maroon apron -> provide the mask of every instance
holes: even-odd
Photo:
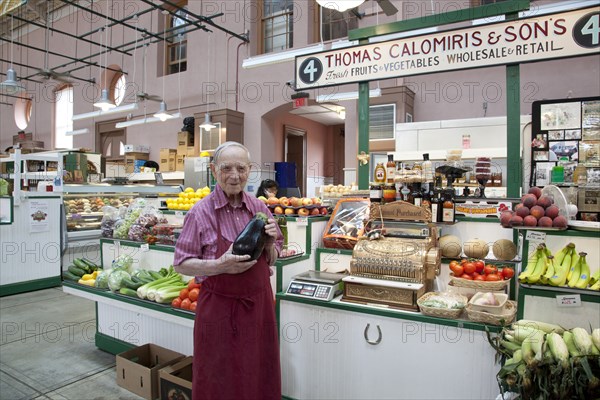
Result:
[[[203,282],[197,305],[194,329],[193,400],[210,399],[220,400],[231,399],[240,400],[245,399],[252,400],[281,399],[281,386],[278,339],[269,269],[265,252],[250,269],[240,274],[224,274],[207,277]],[[215,227],[218,238],[216,259],[227,251],[232,243],[223,238],[218,221]],[[217,218],[223,209],[217,209]]]

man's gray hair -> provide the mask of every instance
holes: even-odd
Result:
[[[240,143],[232,141],[227,141],[218,146],[215,150],[213,156],[213,163],[217,164],[221,155],[221,154],[225,149],[233,147],[238,147],[242,149],[247,153],[248,159],[249,161],[250,159],[250,155],[249,151],[245,146]]]

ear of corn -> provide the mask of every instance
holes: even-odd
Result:
[[[569,351],[565,342],[559,334],[552,332],[547,335],[547,342],[553,357],[563,368],[568,368],[570,364],[569,363]]]
[[[600,328],[597,328],[592,331],[592,340],[595,346],[600,350]]]
[[[581,354],[582,355],[591,355],[591,348],[593,345],[590,336],[585,329],[578,327],[571,329],[573,336],[573,341],[575,345]]]
[[[559,325],[548,323],[532,320],[521,319],[515,322],[512,326],[521,326],[532,329],[536,329],[542,331],[546,333],[557,332],[555,333],[561,334],[566,330]]]

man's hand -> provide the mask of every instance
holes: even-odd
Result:
[[[276,221],[272,218],[267,219],[267,223],[264,228],[265,232],[269,237],[267,243],[267,245],[272,245],[275,241],[277,238],[278,233]]]
[[[229,248],[218,260],[218,266],[217,270],[221,273],[232,274],[236,274],[243,273],[254,265],[258,261],[254,260],[250,261],[251,255],[236,255],[232,254],[233,243]]]

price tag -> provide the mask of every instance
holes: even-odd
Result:
[[[183,216],[183,212],[181,211],[175,211],[175,216],[179,218],[182,218]]]
[[[566,295],[556,295],[557,305],[560,307],[579,307],[581,306],[581,302],[580,295],[578,294],[570,294]]]
[[[149,250],[149,244],[147,243],[145,243],[140,245],[140,248],[142,252],[148,252]]]
[[[534,231],[528,230],[526,234],[526,239],[531,242],[541,243],[546,241],[546,233],[544,232]]]
[[[121,244],[120,241],[114,241],[115,255],[115,257],[119,255],[120,253]]]
[[[300,226],[308,226],[308,217],[297,217],[296,221],[299,227]]]

